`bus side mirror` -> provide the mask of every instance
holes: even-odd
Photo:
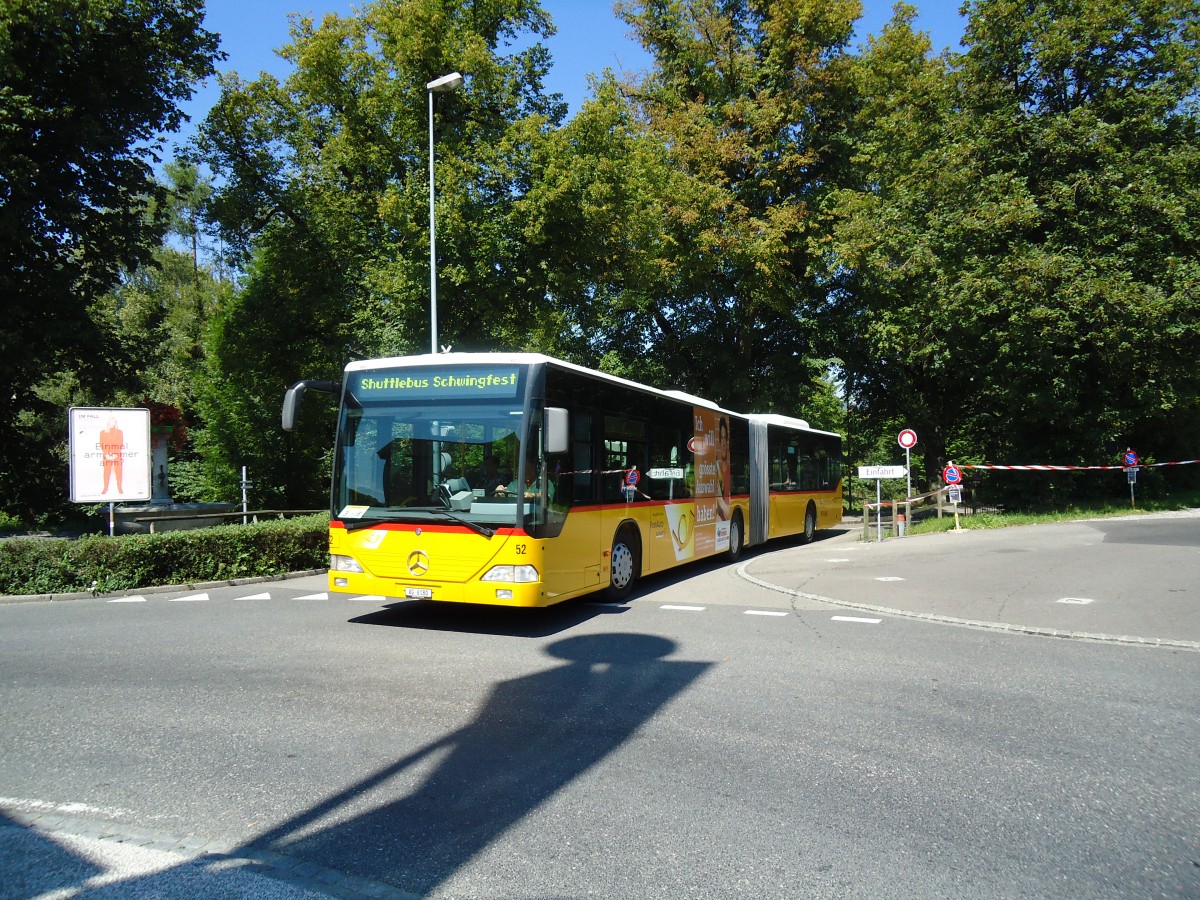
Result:
[[[293,431],[300,402],[307,389],[336,394],[342,386],[337,382],[312,380],[301,380],[292,385],[285,394],[282,410],[282,427],[284,431]]]
[[[544,424],[544,453],[548,455],[566,453],[569,448],[569,426],[568,411],[563,408],[547,407],[545,411]]]

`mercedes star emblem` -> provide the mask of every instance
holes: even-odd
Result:
[[[429,571],[430,563],[428,555],[423,550],[414,550],[407,558],[407,570],[414,576],[423,576]]]

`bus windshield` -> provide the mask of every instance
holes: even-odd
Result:
[[[348,381],[339,426],[333,484],[333,514],[350,528],[386,521],[423,522],[460,522],[486,535],[494,525],[520,525],[519,513],[536,519],[538,509],[545,509],[544,499],[516,489],[523,459],[530,458],[529,470],[538,469],[537,432],[528,439],[534,452],[524,453],[523,374],[519,369],[507,374],[430,370],[379,370],[355,373]]]

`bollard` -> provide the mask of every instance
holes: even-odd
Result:
[[[896,533],[898,537],[903,537],[906,532],[906,514],[899,514],[896,519]]]

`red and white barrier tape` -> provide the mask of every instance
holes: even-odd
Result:
[[[1096,470],[1119,470],[1129,468],[1121,465],[1076,466],[1068,465],[999,465],[977,464],[956,464],[958,468],[965,469],[1034,471],[1073,471]],[[1138,464],[1142,468],[1161,467],[1200,464],[1200,458],[1191,460]]]

